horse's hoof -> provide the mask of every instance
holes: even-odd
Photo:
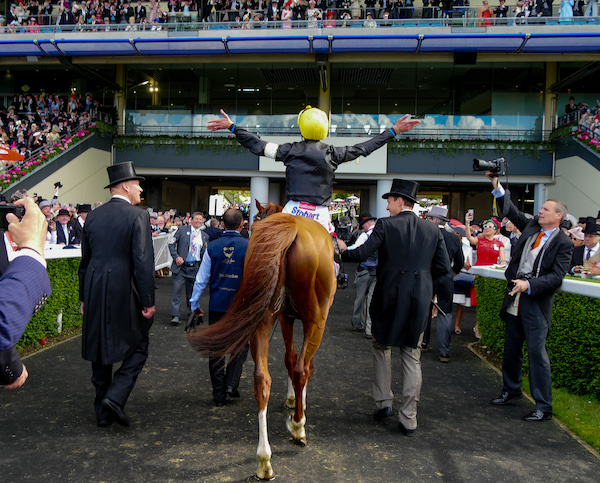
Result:
[[[307,444],[306,436],[299,439],[295,439],[294,437],[290,437],[289,441],[290,443],[301,447],[305,447]]]
[[[284,408],[289,410],[294,409],[295,409],[295,398],[288,398],[285,402],[284,404]]]
[[[269,481],[274,479],[274,475],[273,470],[271,464],[269,460],[259,458],[259,465],[256,472],[255,479],[265,481]]]

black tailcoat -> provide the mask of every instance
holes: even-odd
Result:
[[[110,364],[124,360],[148,334],[148,328],[153,322],[142,317],[142,308],[154,306],[154,256],[148,212],[119,198],[115,198],[88,214],[82,239],[82,257],[79,269],[79,284],[80,300],[85,302],[83,320],[82,353],[84,359],[103,364]]]
[[[378,250],[377,280],[370,308],[372,323],[372,335],[381,344],[399,347],[407,346],[416,348],[427,323],[427,317],[433,293],[433,281],[451,272],[450,262],[443,237],[437,225],[419,218],[411,211],[403,211],[396,216],[378,219],[371,236],[364,244],[354,250],[345,251],[342,259],[355,261],[366,260],[373,251]]]

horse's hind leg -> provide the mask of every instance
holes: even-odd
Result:
[[[297,359],[297,354],[294,346],[293,337],[293,326],[295,318],[289,316],[281,315],[280,320],[281,329],[286,349],[285,356],[285,363],[288,373],[288,381],[287,396],[284,405],[285,409],[291,409],[295,408],[295,399],[293,376],[294,367],[295,367]]]
[[[259,479],[273,479],[273,472],[270,460],[272,454],[268,439],[267,420],[267,409],[271,385],[271,378],[268,369],[268,359],[269,341],[274,319],[269,320],[265,320],[251,338],[250,345],[252,356],[255,362],[254,383],[254,392],[258,407],[259,437],[259,441],[257,449],[257,457],[259,461],[258,468],[256,474]]]

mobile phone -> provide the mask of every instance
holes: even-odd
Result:
[[[473,215],[474,215],[474,209],[469,209],[468,212],[468,214]]]
[[[8,230],[8,226],[9,224],[6,218],[7,213],[12,213],[16,215],[21,220],[25,213],[24,207],[20,206],[16,206],[12,204],[5,204],[0,206],[0,231],[4,232]]]

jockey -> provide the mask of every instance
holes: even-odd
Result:
[[[303,139],[299,142],[280,144],[280,145],[264,141],[257,136],[235,125],[221,108],[222,118],[209,121],[207,126],[210,131],[228,129],[235,135],[238,142],[256,155],[263,156],[283,162],[286,167],[286,194],[288,200],[282,212],[312,218],[326,228],[330,234],[334,232],[328,208],[331,201],[336,170],[340,164],[351,161],[361,156],[366,156],[391,141],[398,133],[409,131],[420,124],[420,120],[410,120],[408,115],[403,116],[389,129],[365,142],[353,146],[337,147],[320,142],[328,136],[329,124],[327,116],[321,109],[308,106],[298,114],[298,122]]]

